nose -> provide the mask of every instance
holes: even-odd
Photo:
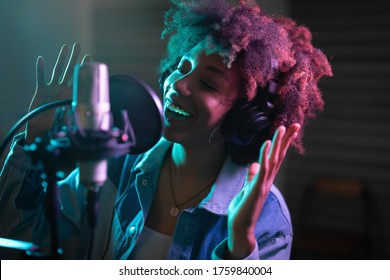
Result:
[[[189,75],[188,75],[175,79],[170,85],[170,86],[173,90],[181,95],[186,96],[190,96],[191,94],[191,92],[189,88]]]

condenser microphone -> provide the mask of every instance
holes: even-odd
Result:
[[[75,66],[73,89],[73,94],[72,107],[74,128],[80,139],[92,139],[89,146],[93,148],[93,142],[98,141],[99,137],[109,133],[112,128],[112,120],[110,108],[109,79],[108,68],[106,64],[94,62],[90,62]],[[86,159],[78,161],[79,169],[80,183],[90,189],[95,189],[103,185],[107,178],[107,159]]]

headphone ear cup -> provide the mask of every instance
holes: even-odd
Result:
[[[228,112],[222,125],[222,132],[226,140],[232,144],[238,146],[249,146],[255,144],[263,139],[265,140],[268,136],[270,126],[270,122],[269,118],[256,102],[250,101],[252,102],[240,102],[237,104]]]

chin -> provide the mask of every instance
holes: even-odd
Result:
[[[182,142],[180,140],[181,137],[178,136],[176,131],[172,128],[168,127],[165,126],[163,130],[162,136],[169,141],[177,143],[178,143]]]

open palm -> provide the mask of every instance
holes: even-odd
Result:
[[[266,141],[262,146],[260,153],[259,163],[253,163],[250,167],[247,176],[247,180],[241,192],[237,194],[230,204],[228,210],[228,225],[229,235],[228,244],[229,250],[232,256],[238,258],[242,258],[248,255],[253,249],[256,241],[254,235],[254,229],[259,217],[268,194],[278,171],[285,157],[287,151],[291,143],[295,138],[300,127],[299,124],[294,124],[287,129],[282,126],[278,128],[272,141]]]
[[[74,68],[78,61],[81,51],[80,45],[76,43],[72,47],[70,56],[69,53],[70,49],[68,45],[63,45],[59,53],[52,75],[50,82],[46,84],[45,77],[45,62],[43,57],[38,57],[36,64],[36,88],[35,93],[30,105],[29,110],[30,111],[43,105],[58,100],[72,99],[72,81]],[[36,137],[42,137],[51,128],[53,121],[55,109],[51,109],[46,112],[39,115],[29,121],[27,125],[26,139],[26,143],[32,143]],[[81,63],[91,60],[89,56],[84,56],[84,57]]]

